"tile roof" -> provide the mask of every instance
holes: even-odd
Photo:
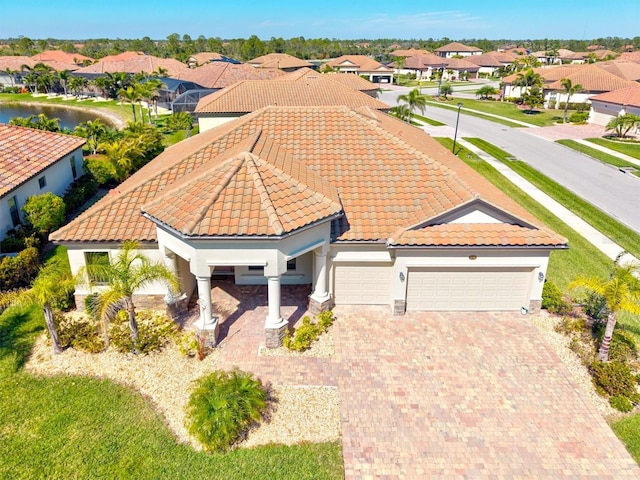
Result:
[[[445,58],[429,53],[426,54],[416,55],[406,59],[405,67],[412,69],[419,69],[432,67],[433,68],[440,68],[445,67],[447,63]]]
[[[359,72],[376,72],[391,73],[394,71],[379,62],[371,58],[364,55],[343,55],[326,63],[333,68],[344,66],[356,66]]]
[[[0,56],[0,70],[5,70],[8,68],[15,71],[21,71],[23,64],[31,68],[39,63],[43,63],[58,71],[62,71],[67,70],[74,71],[79,68],[76,64],[51,60],[39,61],[35,60],[31,57],[25,56]]]
[[[344,105],[352,108],[367,106],[382,110],[390,110],[390,106],[364,93],[352,89],[330,79],[323,75],[318,75],[305,77],[304,81],[243,81],[201,98],[195,110],[195,114],[218,113],[245,113],[254,111],[269,105],[292,106],[321,106]]]
[[[317,77],[328,79],[355,90],[366,92],[374,91],[379,89],[379,86],[360,76],[347,73],[334,72],[324,73],[320,73],[309,68],[303,68],[287,73],[283,76],[276,79],[277,80],[304,81],[309,78],[319,78]]]
[[[320,175],[310,170],[298,159],[258,131],[236,146],[204,164],[174,184],[142,209],[147,215],[187,236],[279,236],[342,213],[342,208],[336,189],[325,181]]]
[[[286,69],[308,67],[313,67],[312,63],[284,53],[271,53],[249,60],[247,63],[260,68],[269,68]]]
[[[50,132],[29,128],[9,125],[0,123],[0,196],[4,196],[10,191],[39,174],[44,170],[65,156],[82,147],[86,140],[75,136]]]
[[[145,55],[144,52],[134,51],[126,51],[118,54],[110,55],[103,57],[99,60],[104,62],[121,61],[129,60],[136,57],[140,56]]]
[[[483,52],[480,48],[473,46],[468,46],[458,42],[452,42],[434,50],[434,52]]]
[[[592,101],[600,101],[608,103],[611,103],[623,106],[627,106],[640,107],[640,84],[637,83],[626,88],[603,93],[594,96],[589,99]]]
[[[221,54],[214,52],[199,52],[189,56],[189,62],[193,61],[200,65],[211,62],[213,60],[221,60],[224,58]]]
[[[604,62],[598,62],[594,64],[597,67],[607,71],[621,78],[628,80],[636,81],[640,80],[640,63],[628,61],[614,60]]]
[[[400,49],[392,51],[389,55],[399,57],[411,57],[417,55],[427,55],[432,53],[423,49],[418,49],[412,48],[410,49]]]
[[[464,58],[469,62],[481,67],[494,67],[498,68],[505,65],[505,63],[512,63],[513,60],[509,60],[505,61],[506,56],[497,54],[497,52],[491,52],[478,55],[472,55]]]
[[[563,77],[571,80],[574,85],[580,84],[585,92],[604,92],[611,91],[631,86],[635,83],[620,77],[601,68],[594,64],[584,65],[584,66]],[[562,78],[545,86],[545,89],[552,89],[563,90]]]
[[[245,208],[234,203],[239,195],[248,194],[255,207],[279,201],[278,207],[293,215],[294,204],[289,205],[284,198],[267,200],[258,188],[252,168],[263,169],[265,186],[270,185],[274,194],[281,184],[291,194],[300,178],[315,192],[321,192],[319,207],[308,205],[308,197],[297,197],[312,220],[335,210],[335,198],[326,184],[333,186],[338,194],[345,216],[338,222],[338,241],[385,241],[398,230],[427,224],[469,202],[480,199],[523,221],[513,222],[538,231],[535,245],[561,246],[567,242],[544,228],[528,226],[537,224],[529,213],[422,131],[381,112],[365,107],[354,110],[343,107],[265,107],[168,148],[159,156],[77,218],[51,235],[52,239],[61,242],[120,241],[133,238],[143,241],[154,241],[156,237],[154,223],[139,216],[143,205],[161,209],[164,220],[174,222],[186,231],[192,231],[187,219],[172,207],[174,195],[180,195],[185,208],[201,207],[202,221],[193,231],[212,233],[237,231],[241,228],[257,232],[275,231],[274,216],[244,212],[251,218],[240,225],[238,216],[231,216],[236,208]],[[214,186],[206,186],[208,177],[213,185],[222,185],[222,171],[226,171],[236,190],[225,190],[223,211],[215,213],[209,207],[216,192]],[[307,173],[294,175],[290,171],[302,163],[322,179],[312,179]],[[438,245],[459,245],[458,237],[449,239],[443,232]],[[299,227],[303,219],[292,217],[289,229]],[[467,244],[478,245],[477,239],[471,234]],[[199,188],[207,188],[207,195],[196,194]],[[259,134],[255,147],[249,146]],[[292,179],[285,186],[288,174]]]
[[[636,62],[640,62],[640,49],[639,51],[625,52],[624,52],[616,59],[620,60]]]
[[[55,61],[63,63],[74,64],[81,64],[85,61],[93,62],[95,59],[76,53],[68,53],[61,50],[50,50],[31,56],[32,60],[38,62]]]
[[[454,58],[447,58],[447,64],[446,68],[449,69],[459,71],[477,72],[480,67],[476,64],[471,62],[466,59]]]
[[[243,80],[270,80],[284,76],[286,73],[277,69],[258,69],[247,64],[233,64],[226,62],[212,62],[193,69],[187,69],[172,78],[192,81],[207,88],[218,89],[224,88]]]
[[[136,73],[144,72],[150,74],[160,68],[166,69],[169,77],[176,78],[182,72],[189,69],[186,65],[172,58],[161,58],[145,54],[139,55],[134,52],[125,52],[132,54],[123,59],[117,60],[105,60],[104,58],[91,65],[76,70],[75,73],[91,73],[95,74],[121,72]]]

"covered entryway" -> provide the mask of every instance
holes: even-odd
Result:
[[[335,303],[341,305],[390,305],[390,290],[392,269],[390,263],[350,264],[340,264],[335,265],[334,282],[334,293]]]
[[[529,307],[529,293],[533,269],[524,267],[511,268],[421,268],[409,269],[407,291],[407,311],[498,311],[519,310],[523,307]]]

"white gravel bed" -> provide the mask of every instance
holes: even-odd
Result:
[[[611,407],[607,399],[602,397],[597,394],[590,375],[587,368],[582,363],[578,357],[569,347],[571,339],[570,337],[555,331],[555,328],[561,321],[560,317],[544,313],[539,315],[531,315],[534,324],[539,330],[547,342],[555,352],[569,371],[574,382],[582,392],[585,398],[589,399],[594,406],[603,416],[607,417],[619,414],[616,410]]]
[[[77,375],[108,379],[133,388],[148,398],[152,404],[163,416],[167,425],[179,441],[200,448],[198,442],[189,435],[185,427],[185,408],[189,398],[191,382],[215,370],[219,351],[214,349],[203,361],[183,356],[174,345],[170,345],[161,352],[148,355],[121,354],[112,349],[98,354],[91,354],[70,348],[55,356],[47,336],[43,333],[36,342],[31,357],[25,368],[34,375]],[[273,395],[277,400],[273,406],[270,421],[262,424],[250,432],[249,437],[239,446],[248,447],[272,443],[291,445],[302,442],[320,442],[333,441],[339,439],[339,406],[337,389],[329,387],[289,387],[273,385]]]

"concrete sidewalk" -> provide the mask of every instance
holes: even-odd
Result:
[[[586,146],[603,152],[609,155],[613,156],[640,167],[640,160],[625,154],[586,140],[580,139],[575,139],[576,142]]]
[[[459,138],[458,143],[473,152],[497,170],[509,180],[529,195],[563,221],[611,259],[615,260],[624,249],[604,235],[568,209],[553,199],[501,162],[465,140]],[[627,253],[621,259],[622,263],[631,262],[636,262],[640,263],[637,258]]]

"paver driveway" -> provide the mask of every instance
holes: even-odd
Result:
[[[451,314],[421,313],[392,318],[383,308],[339,307],[334,310],[339,319],[334,332],[346,478],[586,478],[640,478],[640,470],[594,407],[581,397],[569,377],[569,373],[530,321],[518,314],[492,313]]]

